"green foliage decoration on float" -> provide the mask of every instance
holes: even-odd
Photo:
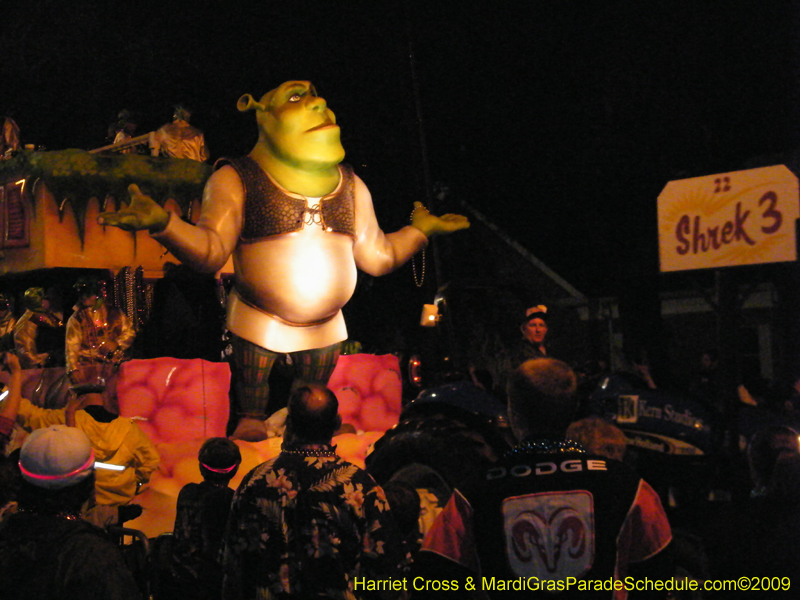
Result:
[[[130,154],[109,155],[92,153],[77,149],[41,152],[23,151],[9,159],[0,161],[0,181],[8,181],[17,177],[23,177],[45,185],[62,209],[65,200],[71,204],[76,217],[80,237],[83,242],[85,227],[85,216],[90,198],[98,198],[102,203],[108,198],[113,198],[115,210],[128,200],[128,186],[135,183],[146,193],[162,205],[169,199],[174,199],[186,215],[191,202],[202,197],[203,188],[212,171],[211,165],[187,159],[157,158],[142,155]]]

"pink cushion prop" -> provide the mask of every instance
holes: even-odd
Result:
[[[376,431],[385,432],[398,422],[401,407],[402,393],[402,383],[398,358],[394,355],[353,354],[340,356],[336,367],[329,382],[329,386],[337,396],[339,403],[339,410],[343,423],[352,424],[357,431]]]
[[[123,363],[117,385],[121,416],[137,418],[137,423],[156,445],[169,442],[179,442],[225,435],[229,412],[230,369],[227,363],[214,363],[199,359],[156,358],[147,360],[133,360]]]

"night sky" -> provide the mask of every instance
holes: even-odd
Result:
[[[54,149],[104,146],[106,131],[120,109],[127,108],[140,115],[139,134],[170,121],[173,103],[186,102],[195,109],[194,124],[204,130],[213,157],[248,153],[256,138],[253,117],[235,112],[235,100],[245,92],[258,97],[287,78],[311,79],[338,117],[349,162],[372,189],[379,217],[388,231],[403,225],[414,199],[426,198],[437,181],[448,184],[453,202],[464,199],[585,293],[614,293],[634,280],[657,275],[656,198],[668,180],[742,169],[755,157],[782,156],[797,149],[800,5],[789,2],[593,2],[383,1],[365,0],[220,3],[72,1],[41,0],[37,2],[4,2],[0,11],[0,109],[14,114],[24,141]]]

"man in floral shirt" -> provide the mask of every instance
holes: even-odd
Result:
[[[398,574],[397,568],[401,560],[399,539],[383,491],[366,472],[337,456],[330,440],[341,423],[336,396],[325,387],[300,387],[289,400],[286,432],[282,451],[277,457],[258,466],[245,476],[234,497],[224,542],[223,557],[224,579],[223,599],[318,598],[344,599],[369,598],[364,582],[386,581]]]

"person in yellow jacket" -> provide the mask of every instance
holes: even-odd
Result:
[[[119,506],[127,504],[135,495],[139,486],[148,482],[152,473],[159,466],[160,456],[151,441],[133,420],[111,412],[104,407],[103,395],[99,393],[88,393],[80,396],[65,409],[45,409],[36,406],[26,399],[21,400],[16,422],[29,431],[56,424],[72,425],[84,432],[90,440],[98,466],[96,470],[96,504],[108,506]]]

